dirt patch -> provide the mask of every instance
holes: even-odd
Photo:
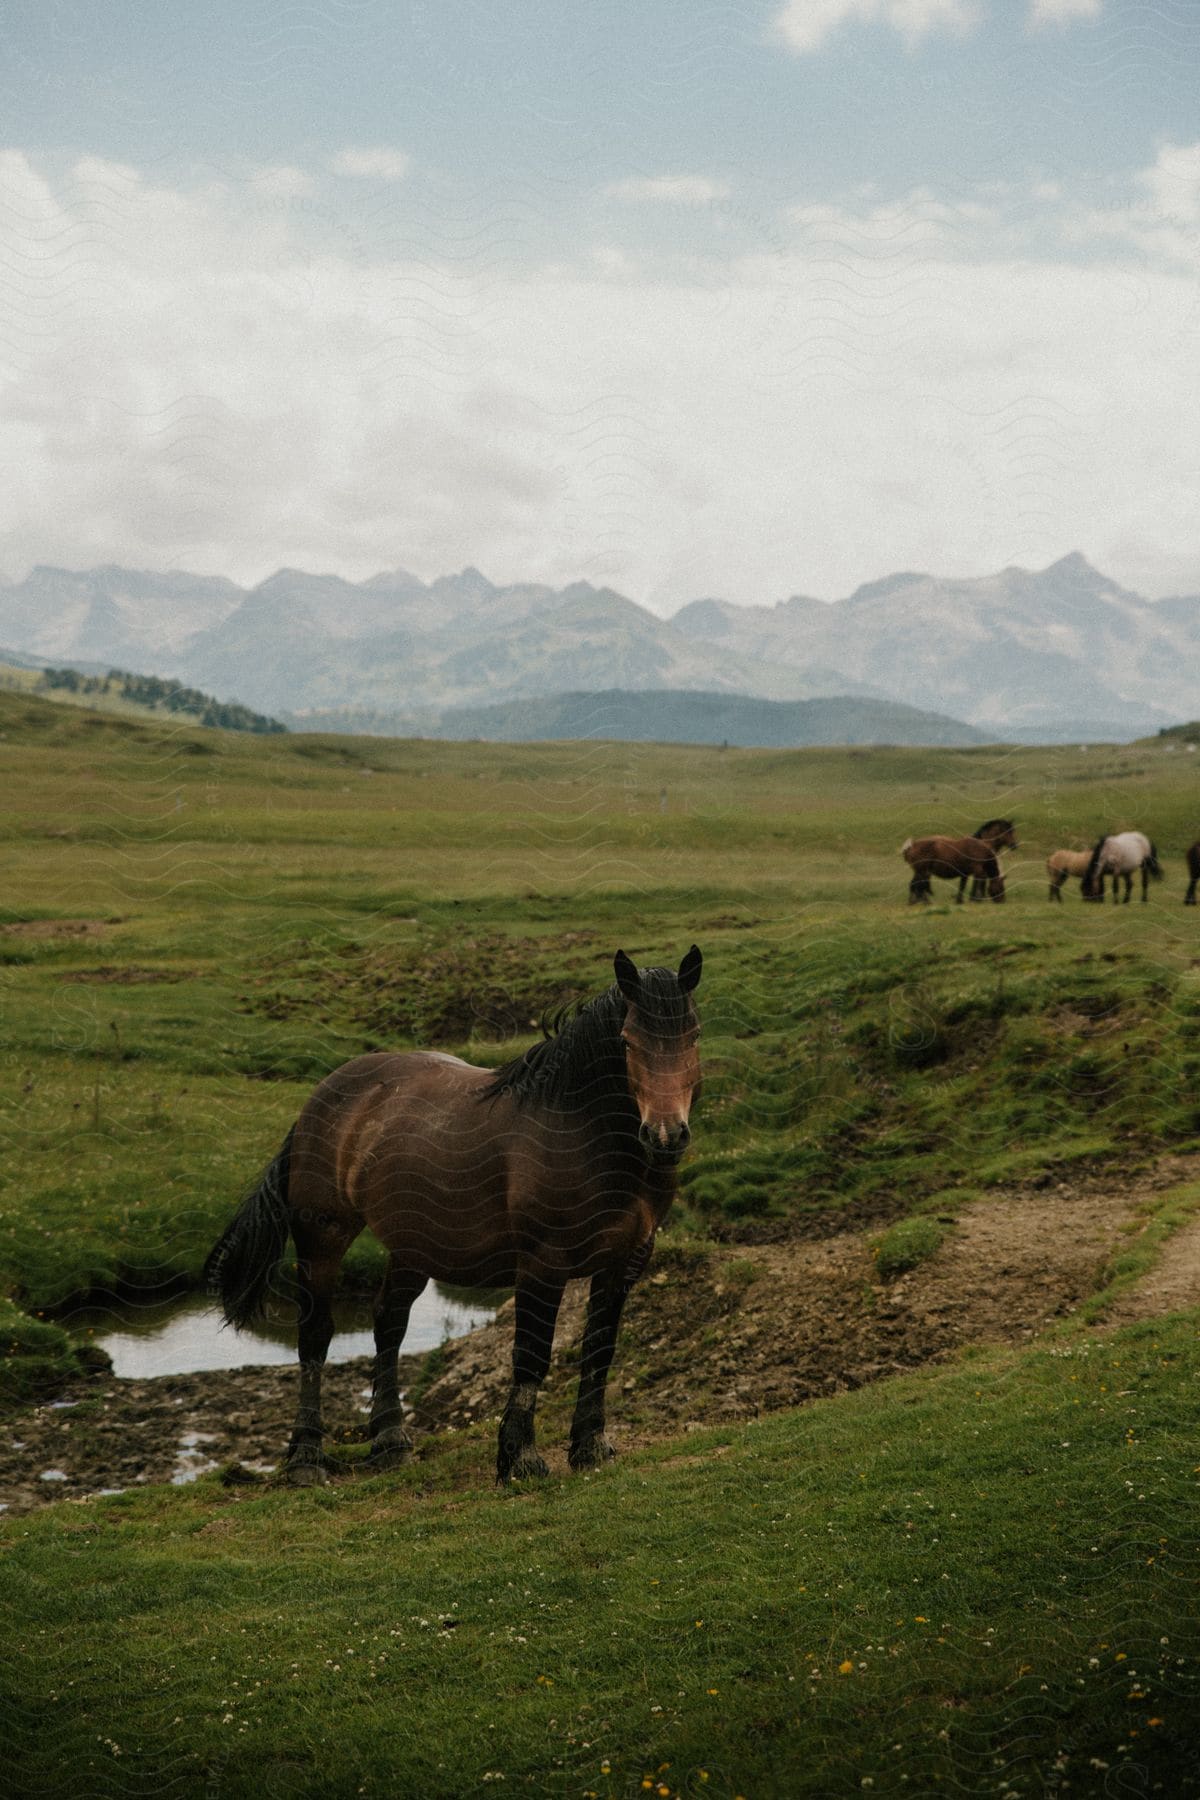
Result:
[[[290,1431],[298,1389],[297,1368],[254,1368],[126,1381],[105,1374],[69,1387],[59,1399],[6,1417],[0,1424],[0,1504],[14,1514],[53,1500],[194,1478],[208,1469],[239,1460],[253,1471],[269,1471],[280,1458]],[[364,1439],[370,1378],[368,1358],[328,1367],[325,1378],[326,1412],[333,1444]],[[413,1380],[423,1358],[402,1358],[402,1379]]]
[[[1176,1311],[1200,1306],[1200,1216],[1196,1216],[1173,1234],[1164,1245],[1160,1261],[1135,1287],[1118,1297],[1105,1315],[1104,1325],[1115,1327]]]
[[[103,965],[92,969],[75,971],[64,974],[61,979],[64,983],[114,985],[133,985],[157,983],[178,983],[192,978],[199,973],[195,970],[171,970],[132,965],[116,966]]]
[[[615,1437],[629,1430],[669,1434],[693,1424],[743,1418],[858,1386],[942,1358],[966,1343],[1027,1339],[1095,1291],[1135,1203],[1129,1195],[1084,1193],[1063,1188],[1053,1193],[1001,1194],[968,1209],[935,1257],[889,1284],[876,1281],[869,1235],[851,1232],[819,1241],[743,1247],[688,1271],[658,1270],[630,1296],[612,1390]],[[450,1347],[446,1369],[428,1388],[416,1412],[419,1424],[463,1426],[498,1413],[506,1393],[512,1329],[511,1302],[493,1323]],[[571,1290],[559,1320],[548,1392],[566,1387],[575,1370],[585,1294]]]
[[[331,1025],[350,1015],[367,1040],[390,1043],[406,1037],[425,1044],[459,1044],[474,1036],[501,1043],[537,1029],[543,1020],[596,988],[595,930],[580,929],[539,940],[508,937],[498,933],[467,935],[446,943],[413,946],[402,941],[386,947],[366,949],[356,943],[325,951],[302,942],[264,968],[238,1002],[244,1008],[280,1020],[300,1015],[313,1022]],[[547,975],[546,955],[558,959],[559,972]]]
[[[110,921],[95,919],[64,920],[60,919],[37,919],[0,925],[0,934],[5,935],[39,939],[54,938],[94,938],[103,935]]]

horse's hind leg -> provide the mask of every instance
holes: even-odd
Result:
[[[622,1274],[599,1274],[592,1278],[582,1349],[578,1396],[571,1429],[569,1459],[571,1469],[591,1469],[615,1454],[605,1435],[605,1397],[607,1378],[615,1350],[619,1324],[627,1292]]]
[[[500,1425],[497,1464],[497,1481],[547,1475],[548,1467],[535,1448],[534,1417],[539,1388],[549,1368],[555,1324],[564,1286],[557,1278],[527,1274],[518,1278],[515,1297],[515,1329],[512,1388]]]
[[[1125,892],[1124,895],[1124,903],[1128,904],[1131,898],[1133,882],[1132,873],[1124,873]],[[1114,876],[1114,898],[1116,894],[1117,880]]]
[[[338,1269],[346,1247],[342,1241],[334,1251],[326,1250],[299,1258],[297,1271],[300,1290],[299,1340],[300,1380],[298,1407],[286,1459],[287,1479],[295,1485],[308,1485],[324,1481],[325,1458],[322,1447],[321,1384],[323,1367],[333,1333],[332,1297]]]
[[[370,1421],[371,1461],[376,1464],[402,1462],[413,1448],[404,1426],[398,1381],[397,1359],[408,1325],[411,1307],[426,1285],[427,1276],[397,1269],[390,1261],[375,1307],[374,1330],[376,1348]]]
[[[1198,882],[1200,882],[1200,874],[1192,875],[1184,900],[1185,905],[1196,905],[1196,891]]]
[[[956,904],[962,904],[964,896],[964,892],[969,878],[965,874],[959,878],[959,882],[956,897]]]

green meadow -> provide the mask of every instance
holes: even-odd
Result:
[[[613,951],[674,965],[693,940],[703,948],[704,1089],[671,1233],[690,1250],[804,1228],[806,1214],[877,1222],[890,1269],[930,1256],[966,1200],[1104,1170],[1115,1184],[1200,1139],[1200,909],[1184,909],[1183,851],[1200,833],[1195,761],[1178,745],[1050,749],[750,751],[592,743],[527,746],[230,734],[61,706],[0,692],[1,1000],[0,1395],[11,1409],[56,1390],[79,1349],[60,1321],[67,1304],[94,1290],[194,1283],[207,1248],[323,1073],[364,1049],[432,1044],[494,1064],[531,1039],[546,1008],[608,985]],[[80,1793],[544,1794],[1189,1793],[1197,1781],[1195,1313],[1107,1336],[1078,1321],[1024,1352],[995,1350],[803,1410],[641,1451],[599,1475],[496,1493],[487,1426],[396,1475],[312,1490],[155,1489],[3,1521],[6,1762],[35,1793],[71,1774]],[[908,906],[902,839],[929,829],[969,830],[996,814],[1017,820],[1006,904]],[[1047,902],[1044,856],[1127,825],[1149,832],[1168,872],[1146,907]],[[370,1282],[377,1255],[360,1239],[347,1278]]]

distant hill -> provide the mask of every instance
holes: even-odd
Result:
[[[1195,744],[1200,743],[1200,719],[1160,729],[1153,742],[1169,741]]]
[[[283,733],[288,729],[280,720],[256,713],[237,702],[223,702],[174,680],[116,670],[95,673],[70,667],[39,666],[0,662],[0,685],[56,702],[79,705],[95,710],[147,716],[173,715],[210,728],[265,734]]]
[[[584,739],[786,748],[823,745],[883,745],[959,746],[989,742],[984,733],[953,719],[890,702],[838,696],[785,703],[710,692],[655,690],[641,692],[617,689],[593,693],[574,692],[491,707],[450,709],[420,735],[459,740],[526,741]]]
[[[923,713],[964,720],[993,740],[1132,739],[1196,714],[1200,649],[1200,595],[1152,602],[1118,585],[1075,553],[1040,571],[1011,567],[982,578],[950,579],[911,571],[886,575],[833,604],[800,594],[771,605],[734,605],[713,596],[695,600],[665,620],[611,589],[580,582],[559,590],[533,582],[497,586],[474,567],[425,583],[400,566],[358,582],[285,568],[248,591],[221,577],[102,568],[77,573],[44,566],[0,589],[0,640],[22,656],[63,665],[152,670],[204,693],[228,695],[254,711],[318,725],[339,716],[416,720],[539,697],[580,693],[688,691],[782,701],[853,697],[902,703]]]

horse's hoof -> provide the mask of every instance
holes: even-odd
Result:
[[[389,1435],[372,1441],[368,1454],[367,1463],[372,1472],[397,1467],[411,1460],[413,1448],[411,1441],[407,1436]]]
[[[541,1479],[549,1476],[549,1468],[544,1459],[535,1450],[522,1451],[513,1461],[507,1470],[498,1467],[497,1477],[499,1481],[512,1480]]]
[[[615,1458],[616,1452],[609,1440],[601,1434],[596,1434],[571,1446],[569,1453],[569,1465],[572,1470],[579,1472],[594,1469]]]
[[[309,1461],[290,1464],[285,1471],[285,1480],[289,1486],[301,1487],[325,1485],[328,1480],[327,1471],[320,1463]]]

